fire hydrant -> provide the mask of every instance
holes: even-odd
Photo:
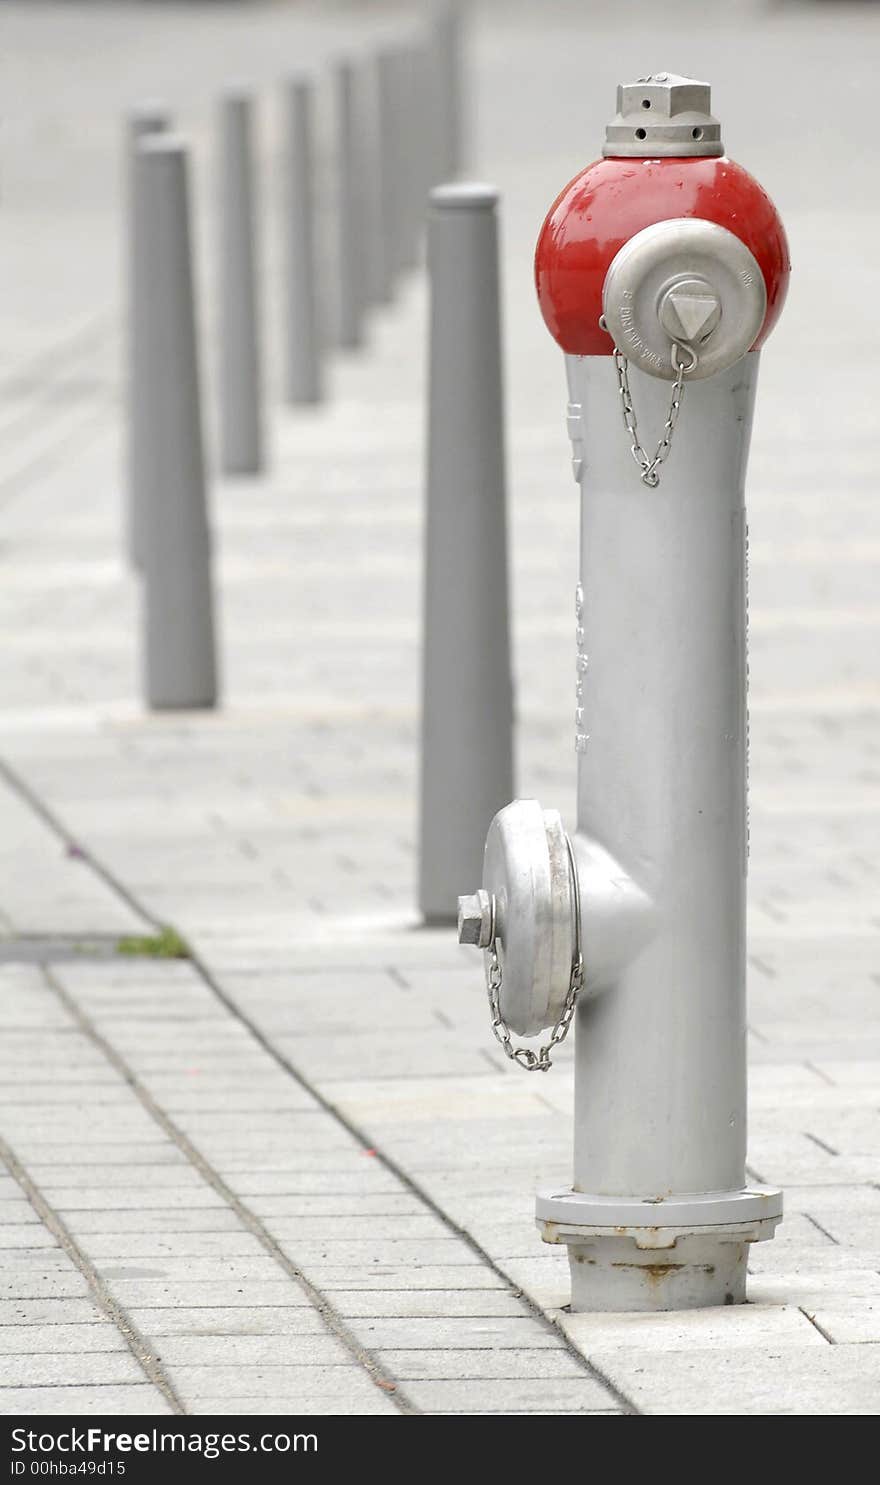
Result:
[[[460,900],[459,939],[484,949],[493,1029],[507,1054],[528,1070],[544,1071],[571,1023],[576,1023],[574,1177],[572,1189],[539,1192],[535,1215],[545,1242],[568,1245],[575,1311],[666,1309],[743,1302],[748,1244],[771,1237],[782,1213],[782,1192],[746,1183],[745,939],[747,722],[745,473],[760,348],[780,313],[789,277],[788,247],[776,209],[755,180],[725,156],[707,84],[663,73],[621,86],[602,156],[566,187],[549,212],[536,248],[536,282],[542,314],[565,354],[574,476],[581,489],[580,579],[576,597],[577,830],[569,838],[558,813],[519,799],[496,814],[487,834],[482,890]],[[515,1043],[552,1027],[540,1051]]]

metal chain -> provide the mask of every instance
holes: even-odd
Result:
[[[668,413],[662,435],[652,458],[640,444],[636,415],[633,406],[628,376],[628,364],[626,358],[616,346],[613,353],[622,407],[624,423],[631,440],[631,453],[641,472],[640,476],[643,482],[651,488],[657,488],[660,480],[659,468],[669,454],[683,396],[685,376],[694,370],[698,360],[697,353],[689,346],[681,346],[673,341],[672,350],[672,364],[676,372]],[[687,351],[692,358],[688,366],[679,359],[678,353],[682,349]]]
[[[527,1071],[546,1071],[552,1066],[551,1053],[567,1036],[584,982],[584,965],[580,945],[580,905],[578,879],[571,842],[566,835],[572,885],[573,957],[569,985],[561,1011],[548,1040],[537,1052],[524,1046],[513,1046],[511,1030],[504,1019],[500,1007],[500,996],[503,980],[503,973],[496,947],[494,932],[486,953],[486,979],[493,1033],[507,1057]]]
[[[568,991],[559,1017],[553,1028],[549,1040],[536,1052],[529,1047],[512,1045],[512,1032],[504,1020],[500,1008],[500,992],[502,984],[502,971],[494,941],[488,950],[487,985],[493,1032],[506,1056],[528,1071],[547,1071],[552,1065],[550,1054],[566,1037],[575,1012],[578,996],[583,986],[584,969],[581,955],[573,964]]]

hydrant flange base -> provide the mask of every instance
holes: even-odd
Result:
[[[587,1194],[571,1190],[562,1192],[555,1190],[539,1192],[536,1198],[536,1221],[565,1227],[578,1226],[607,1232],[622,1228],[691,1230],[722,1225],[781,1220],[783,1210],[783,1195],[780,1189],[755,1185],[736,1191],[678,1195],[657,1199],[643,1199]]]
[[[754,1187],[740,1191],[669,1198],[660,1202],[585,1195],[579,1192],[538,1194],[535,1222],[545,1243],[568,1248],[571,1277],[571,1311],[656,1311],[744,1303],[746,1298],[746,1256],[750,1244],[772,1238],[782,1214],[782,1194],[777,1189]]]

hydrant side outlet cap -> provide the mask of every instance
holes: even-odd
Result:
[[[750,349],[759,349],[775,324],[784,303],[790,271],[789,250],[784,228],[774,205],[758,182],[743,168],[726,157],[604,159],[592,163],[565,187],[549,211],[538,240],[535,261],[536,286],[541,311],[550,332],[566,354],[581,356],[612,355],[613,339],[598,323],[603,313],[603,292],[610,264],[631,238],[657,223],[690,217],[718,225],[739,238],[759,266],[766,291],[766,310]]]
[[[574,945],[574,901],[567,840],[560,816],[555,810],[544,811],[536,800],[515,800],[493,818],[487,836],[484,861],[483,889],[495,902],[496,949],[502,971],[500,1002],[502,1015],[513,1032],[523,1036],[535,1035],[558,1019],[570,986]]]
[[[605,280],[603,304],[606,325],[621,353],[646,373],[671,381],[677,376],[669,350],[670,338],[692,349],[698,360],[690,375],[692,380],[708,377],[736,363],[750,350],[767,312],[764,278],[752,253],[733,232],[704,220],[684,217],[654,224],[629,240],[613,260]]]

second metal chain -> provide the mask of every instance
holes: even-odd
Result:
[[[682,347],[673,342],[672,351],[672,363],[676,373],[664,430],[653,457],[649,456],[641,444],[629,383],[627,358],[615,347],[613,354],[625,426],[631,439],[631,454],[639,467],[641,480],[652,489],[659,485],[660,477],[659,469],[669,454],[683,396],[685,376],[696,367],[698,358],[696,352],[689,346]],[[686,350],[691,357],[690,363],[685,365],[677,354],[681,350]]]

